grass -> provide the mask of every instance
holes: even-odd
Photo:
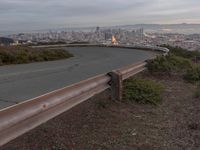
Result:
[[[155,59],[153,60],[149,60],[147,66],[148,70],[152,73],[165,73],[170,74],[178,72],[182,72],[183,73],[185,72],[193,66],[193,62],[188,59],[178,56],[171,54],[167,55],[169,56],[159,56]]]
[[[186,74],[184,75],[184,79],[188,81],[189,82],[193,83],[197,83],[200,82],[200,65],[195,65],[193,66],[187,70]]]
[[[192,61],[194,57],[198,57],[200,56],[200,52],[194,51],[195,52],[188,51],[179,47],[173,47],[165,45],[163,46],[166,47],[170,49],[170,51],[169,55],[165,56],[158,56],[156,59],[148,61],[147,66],[148,69],[151,74],[155,74],[155,73],[159,74],[163,76],[170,75],[180,75],[187,81],[195,84],[200,82],[200,65],[196,64]],[[163,91],[163,87],[160,85],[154,82],[149,80],[145,80],[134,78],[125,81],[124,88],[124,99],[130,101],[137,101],[135,102],[146,104],[146,103],[155,104],[159,103],[162,100],[161,95]],[[195,97],[199,98],[200,96],[200,89],[198,85],[196,92],[195,90]]]
[[[124,83],[124,89],[123,96],[124,100],[129,101],[134,101],[138,103],[145,104],[152,104],[157,105],[162,100],[162,96],[161,95],[164,89],[165,88],[161,85],[150,80],[145,80],[137,78],[133,78],[126,80]]]
[[[194,83],[200,82],[200,64],[196,63],[193,62],[194,59],[192,58],[198,57],[200,56],[200,52],[196,51],[188,51],[179,47],[173,47],[166,45],[162,45],[170,49],[170,52],[168,56],[158,56],[156,59],[148,61],[147,67],[148,69],[151,73],[155,73],[163,75],[168,75],[177,74],[182,76],[185,80],[189,82]]]
[[[50,61],[58,60],[62,59],[66,59],[72,57],[73,55],[66,51],[61,49],[53,49],[35,48],[28,47],[22,46],[0,46],[0,66],[4,65],[15,64],[23,64],[35,62]]]
[[[178,47],[174,47],[164,46],[171,50],[168,56],[158,56],[156,59],[147,61],[147,65],[148,71],[152,74],[158,74],[163,76],[170,75],[179,75],[184,78],[187,82],[198,84],[200,81],[200,65],[195,63],[192,61],[194,57],[196,57],[200,56],[200,52],[191,52]],[[130,101],[135,101],[139,103],[146,104],[153,104],[157,105],[162,100],[162,96],[163,89],[162,85],[158,84],[153,81],[149,80],[144,80],[136,78],[132,78],[130,79],[125,81],[124,86],[124,92],[123,96],[125,100]],[[198,85],[194,94],[196,98],[200,98],[200,86]]]
[[[198,51],[189,51],[186,49],[179,47],[175,47],[168,45],[162,45],[160,46],[165,47],[169,49],[170,50],[170,54],[171,54],[185,58],[190,59],[192,59],[196,57],[200,57],[200,52]]]

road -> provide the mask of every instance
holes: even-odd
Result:
[[[0,67],[0,109],[19,103],[24,101],[41,95],[52,91],[69,85],[80,81],[99,74],[108,72],[115,69],[140,61],[145,60],[155,55],[155,53],[148,51],[135,50],[131,49],[115,48],[89,47],[73,48],[64,48],[75,55],[75,57],[69,59],[56,61],[35,63],[29,64],[4,66]]]

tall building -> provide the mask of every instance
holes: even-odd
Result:
[[[100,33],[100,27],[96,27],[96,29],[95,33]]]

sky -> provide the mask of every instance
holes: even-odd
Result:
[[[186,23],[200,23],[200,0],[0,0],[0,31],[24,31],[45,29],[58,28],[80,27],[93,26],[106,26],[132,24],[140,24],[144,23],[148,24],[155,23],[161,24]]]

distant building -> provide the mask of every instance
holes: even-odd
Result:
[[[112,33],[110,32],[105,32],[105,40],[110,40],[112,37]]]
[[[96,29],[95,33],[100,33],[100,27],[96,27]]]

